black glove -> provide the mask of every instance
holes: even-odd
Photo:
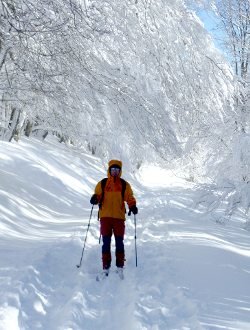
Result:
[[[130,207],[129,210],[129,214],[131,214],[131,211],[135,216],[138,212],[138,207],[137,209],[136,205],[134,205]]]
[[[96,194],[95,194],[91,197],[90,202],[90,203],[94,205],[98,204],[98,199]]]

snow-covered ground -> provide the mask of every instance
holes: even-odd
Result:
[[[1,211],[0,232],[0,330],[33,330],[38,329],[51,330],[74,329],[129,330],[150,329],[154,330],[207,329],[250,330],[250,234],[243,229],[240,219],[233,218],[222,226],[211,220],[209,214],[205,215],[195,208],[196,200],[200,193],[196,187],[177,178],[170,172],[154,166],[145,166],[134,176],[129,176],[124,166],[124,176],[132,185],[138,201],[137,232],[138,267],[135,267],[134,217],[127,219],[125,243],[126,257],[125,280],[120,280],[114,271],[103,282],[96,282],[95,277],[101,266],[97,209],[94,209],[81,268],[76,267],[80,260],[91,209],[89,200],[96,182],[105,176],[106,169],[103,163],[94,157],[66,147],[52,141],[23,140],[20,144],[0,142],[0,207]]]

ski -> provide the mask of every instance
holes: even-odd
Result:
[[[100,282],[101,281],[102,281],[108,277],[110,272],[108,271],[110,270],[104,270],[102,271],[98,274],[96,276],[96,281]],[[119,277],[122,280],[124,280],[124,276],[123,269],[121,268],[117,268],[115,271],[115,272]]]
[[[103,271],[99,274],[97,274],[96,279],[96,281],[101,281],[108,277],[109,273],[109,272],[110,271],[106,270],[104,271]]]
[[[118,268],[117,267],[116,272],[121,280],[124,280],[124,276],[123,269],[122,268]]]

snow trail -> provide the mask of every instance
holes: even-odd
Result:
[[[101,267],[101,247],[98,243],[99,237],[99,225],[95,206],[81,268],[75,267],[79,262],[89,219],[91,207],[89,200],[96,182],[106,175],[100,160],[49,141],[44,143],[34,140],[26,140],[18,144],[1,143],[2,157],[0,165],[1,186],[0,193],[1,218],[0,225],[0,330],[31,330],[38,329],[55,330],[110,329],[135,330],[186,330],[215,329],[244,330],[250,329],[250,289],[248,284],[250,276],[249,254],[250,248],[249,233],[242,229],[239,219],[233,220],[223,226],[215,223],[195,207],[199,191],[191,184],[175,178],[168,172],[154,167],[144,167],[136,178],[128,177],[138,201],[137,232],[138,268],[135,267],[134,227],[133,217],[127,218],[125,244],[126,256],[125,279],[121,281],[114,271],[114,261],[110,276],[101,282],[96,282],[95,277]]]

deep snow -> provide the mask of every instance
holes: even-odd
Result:
[[[106,166],[97,158],[57,143],[51,139],[44,142],[25,139],[19,143],[0,142],[0,206],[1,210],[0,235],[0,330],[35,329],[53,330],[72,329],[108,329],[138,330],[211,329],[250,330],[250,234],[243,229],[241,218],[234,218],[222,225],[215,223],[209,214],[196,207],[200,194],[199,189],[193,185],[175,177],[173,173],[152,165],[145,166],[135,175],[128,175],[124,163],[123,177],[131,183],[138,201],[137,232],[138,268],[135,267],[134,217],[127,219],[125,240],[126,256],[125,278],[122,282],[113,271],[103,282],[96,282],[95,277],[101,266],[99,238],[99,226],[96,207],[92,217],[81,269],[75,267],[79,262],[89,219],[91,207],[89,200],[96,182],[106,175]]]

